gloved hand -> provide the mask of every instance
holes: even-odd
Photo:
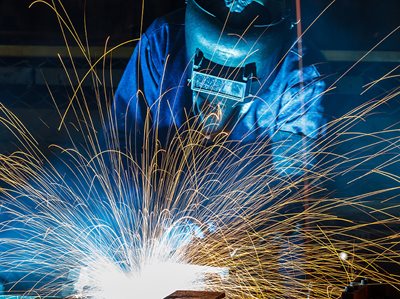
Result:
[[[287,132],[277,132],[272,138],[272,160],[274,168],[278,175],[282,177],[293,177],[291,178],[302,176],[315,166],[316,160],[312,153],[316,151],[316,145],[313,143],[316,141],[308,137]]]
[[[190,244],[193,240],[198,239],[202,239],[209,233],[213,233],[216,231],[216,227],[214,223],[210,222],[206,224],[202,224],[193,220],[189,219],[176,221],[166,229],[165,233],[162,238],[162,242],[171,251],[169,252],[174,252]]]

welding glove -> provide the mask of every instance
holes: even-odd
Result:
[[[181,220],[174,223],[167,228],[162,238],[162,242],[170,249],[170,252],[174,252],[178,250],[183,248],[191,243],[196,239],[203,239],[206,234],[215,232],[216,228],[214,224],[210,222],[206,224],[202,224],[189,219]]]
[[[316,146],[313,139],[299,134],[294,134],[289,132],[279,131],[272,136],[272,159],[274,168],[278,175],[282,177],[297,177],[305,175],[310,170],[314,168],[316,160],[312,153],[315,152],[315,148]]]

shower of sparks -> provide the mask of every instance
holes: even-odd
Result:
[[[19,145],[19,151],[0,155],[0,170],[2,217],[9,219],[1,222],[0,263],[3,273],[16,274],[15,289],[25,281],[33,280],[33,290],[44,295],[61,295],[70,294],[97,299],[130,298],[142,297],[158,299],[178,289],[225,291],[228,298],[338,298],[344,286],[357,278],[365,277],[399,287],[400,277],[384,270],[387,263],[400,264],[398,219],[393,209],[372,208],[367,200],[375,195],[393,194],[399,190],[398,184],[390,188],[348,198],[335,198],[324,188],[325,183],[362,167],[365,163],[398,147],[399,133],[395,128],[366,135],[352,131],[359,121],[368,121],[368,114],[399,95],[398,89],[389,92],[379,100],[368,102],[329,124],[327,139],[318,141],[312,151],[320,160],[312,169],[301,169],[303,176],[280,177],[271,168],[271,156],[266,153],[270,142],[268,138],[247,145],[229,141],[224,133],[218,134],[211,145],[199,128],[198,119],[189,119],[164,149],[157,141],[158,131],[150,128],[149,118],[146,122],[141,163],[137,155],[120,145],[109,91],[100,82],[101,74],[94,71],[101,62],[105,73],[105,56],[93,63],[87,58],[91,70],[82,78],[75,73],[69,74],[73,94],[68,110],[77,120],[65,123],[65,114],[61,113],[62,129],[73,145],[69,148],[53,145],[58,159],[51,160],[42,153],[33,135],[12,112],[0,103],[0,122],[13,133]],[[56,10],[63,3],[45,2],[56,11],[64,32],[69,32],[85,53],[85,49],[64,10]],[[89,111],[81,82],[93,79],[98,107],[97,112]],[[353,179],[357,180],[370,173],[379,174],[390,181],[398,183],[399,177],[386,171],[386,166],[399,162],[396,157]],[[338,208],[355,210],[369,219],[365,224],[336,214]],[[352,140],[369,140],[362,148],[351,149],[342,155],[335,154],[335,148],[350,145]],[[392,233],[384,235],[370,233],[383,227]],[[305,159],[300,152],[292,160]],[[379,144],[379,151],[370,153]]]

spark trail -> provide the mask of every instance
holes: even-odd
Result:
[[[1,103],[0,122],[13,133],[20,147],[17,152],[0,155],[0,170],[2,213],[0,265],[15,282],[11,289],[17,289],[29,285],[29,289],[44,295],[59,295],[74,291],[77,296],[103,299],[140,297],[161,298],[178,289],[224,290],[229,298],[338,298],[344,286],[357,278],[365,277],[399,287],[400,277],[385,270],[385,263],[399,264],[399,243],[398,216],[390,210],[370,207],[368,199],[375,195],[398,193],[399,186],[346,198],[334,198],[324,184],[360,167],[368,160],[383,155],[398,145],[398,130],[391,128],[368,135],[352,131],[360,120],[368,120],[368,115],[397,96],[398,89],[391,90],[379,100],[368,102],[327,125],[328,137],[315,145],[313,151],[319,162],[311,168],[301,169],[302,176],[281,177],[271,168],[270,141],[268,137],[252,144],[230,141],[226,134],[219,134],[211,144],[203,135],[198,118],[189,118],[182,128],[173,128],[169,145],[164,147],[158,140],[158,131],[151,128],[149,117],[146,122],[143,149],[139,154],[120,144],[121,132],[117,129],[109,91],[101,81],[107,66],[106,55],[94,62],[88,57],[89,72],[81,79],[76,73],[70,74],[72,94],[69,110],[76,119],[72,124],[64,122],[65,116],[61,111],[62,129],[73,144],[68,148],[52,145],[58,159],[50,159],[40,151],[35,138],[16,116]],[[57,13],[61,26],[85,49],[60,2],[47,2]],[[89,110],[81,82],[92,79],[98,106],[97,112]],[[337,208],[350,208],[368,216],[369,221],[363,223],[337,215]],[[398,183],[398,177],[385,171],[386,164],[398,163],[398,155],[371,171]],[[366,139],[365,146],[339,155],[335,153],[336,147],[349,145],[355,139]],[[371,231],[386,227],[390,234],[371,236]],[[95,71],[97,64],[103,64],[102,74]],[[293,153],[293,161],[303,158],[302,154]],[[363,154],[367,148],[371,150],[367,156]],[[380,149],[371,154],[378,144]]]

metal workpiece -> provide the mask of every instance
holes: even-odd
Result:
[[[225,298],[225,293],[221,292],[201,291],[191,291],[179,290],[175,292],[164,298],[165,299],[212,299],[216,299]]]

